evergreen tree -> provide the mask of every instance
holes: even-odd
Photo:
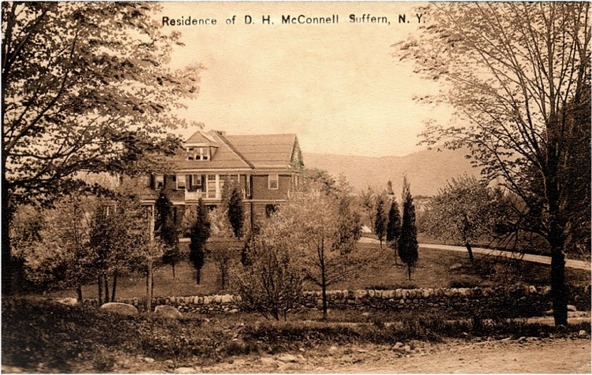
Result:
[[[392,248],[395,252],[395,264],[397,264],[397,242],[401,234],[401,218],[397,201],[393,198],[389,211],[388,215],[388,219],[386,231],[386,241],[388,246]]]
[[[411,279],[411,272],[418,259],[418,247],[416,222],[415,207],[413,203],[413,198],[410,191],[410,186],[405,176],[403,184],[403,192],[402,196],[403,206],[403,214],[402,219],[401,232],[398,243],[398,250],[400,258],[407,265],[409,281]]]
[[[175,278],[175,265],[178,260],[180,254],[179,247],[179,242],[173,205],[165,192],[161,191],[160,195],[156,203],[156,208],[157,216],[155,226],[155,232],[165,245],[165,251],[163,257],[163,263],[172,265],[173,278]]]
[[[198,203],[196,220],[190,232],[190,255],[189,253],[190,260],[196,270],[196,281],[199,285],[201,281],[201,270],[205,262],[205,246],[210,234],[210,222],[208,216],[207,209],[202,199],[200,198]]]
[[[386,223],[385,206],[384,208],[385,202],[384,197],[382,194],[377,197],[376,208],[375,220],[374,225],[375,233],[380,242],[380,246],[382,249],[382,241],[386,234]]]
[[[233,186],[230,195],[228,202],[228,218],[232,228],[233,233],[238,239],[241,236],[244,222],[244,212],[241,194],[240,190],[237,186]]]

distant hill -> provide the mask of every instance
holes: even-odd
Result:
[[[432,196],[452,178],[464,173],[478,175],[478,171],[470,166],[469,160],[465,159],[463,151],[440,151],[427,150],[400,157],[396,156],[376,157],[352,156],[325,154],[307,153],[302,154],[306,168],[316,168],[326,170],[335,177],[343,174],[355,190],[365,189],[368,185],[379,190],[386,189],[387,181],[392,180],[395,196],[400,197],[402,186],[403,177],[405,174],[411,185],[411,191],[414,196],[422,195],[427,196]]]

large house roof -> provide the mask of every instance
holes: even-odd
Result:
[[[297,142],[297,138],[295,134],[273,134],[271,135],[229,135],[225,138],[256,168],[290,168],[295,146],[298,147]]]
[[[289,169],[302,166],[302,160],[297,138],[295,134],[242,135],[228,135],[218,131],[211,131],[207,133],[198,131],[185,141],[185,146],[196,145],[216,146],[216,151],[210,160],[187,160],[187,155],[184,150],[177,153],[175,157],[175,163],[179,169]]]

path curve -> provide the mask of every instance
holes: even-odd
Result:
[[[477,247],[472,248],[474,254],[481,254],[491,256],[499,256],[509,258],[520,259],[526,261],[543,264],[551,265],[551,257],[547,256],[530,254],[523,254],[515,252]],[[458,246],[438,244],[424,244],[420,243],[419,248],[453,251],[466,253],[467,249],[462,246]],[[565,259],[566,267],[574,269],[579,269],[589,271],[591,271],[591,262],[587,261],[570,259]],[[379,240],[366,237],[362,237],[359,242],[368,243],[379,243]]]

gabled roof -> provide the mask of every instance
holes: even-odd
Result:
[[[211,135],[201,131],[196,131],[192,136],[188,138],[185,142],[186,145],[199,145],[218,146],[218,145],[216,141]]]
[[[212,131],[206,133],[198,131],[185,141],[185,146],[198,145],[205,145],[218,147],[211,160],[205,161],[187,160],[187,155],[184,150],[179,151],[175,157],[175,164],[182,169],[200,168],[207,169],[290,169],[303,166],[301,154],[296,134],[247,135],[226,135],[222,132]]]
[[[175,155],[174,160],[177,168],[184,169],[202,168],[205,169],[251,169],[254,167],[236,152],[218,133],[213,131],[208,133],[197,131],[185,142],[186,146],[196,145],[213,146],[217,148],[211,160],[187,160],[187,154],[185,150],[179,150]],[[208,143],[201,142],[205,139]]]

